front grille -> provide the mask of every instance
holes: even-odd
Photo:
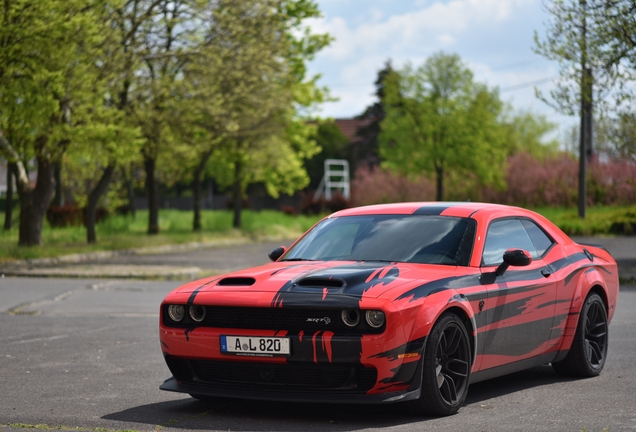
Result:
[[[206,306],[206,316],[202,324],[209,327],[224,328],[259,329],[283,329],[293,331],[306,330],[340,330],[344,327],[341,323],[339,317],[340,311],[320,309],[316,310],[271,308],[243,308]],[[318,322],[307,321],[308,318],[329,318]]]
[[[207,360],[188,360],[167,356],[166,361],[177,380],[187,383],[229,385],[236,387],[269,390],[293,391],[302,390],[326,390],[356,393],[365,393],[375,385],[377,377],[377,372],[375,368],[366,368],[359,365],[336,364],[320,365],[307,363],[297,364],[292,363],[284,364],[279,364],[252,362],[238,362]]]
[[[303,331],[330,331],[340,334],[378,334],[384,332],[384,326],[377,329],[369,327],[364,319],[360,319],[360,323],[354,328],[345,327],[340,318],[341,309],[272,308],[213,306],[205,306],[205,319],[199,323],[192,321],[187,313],[182,322],[176,323],[171,320],[167,313],[167,305],[163,307],[163,322],[165,326],[185,328],[194,328],[200,326],[218,328],[266,330],[287,330],[292,332]]]

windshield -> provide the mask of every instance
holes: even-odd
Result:
[[[467,218],[423,215],[365,215],[324,219],[283,256],[282,261],[297,260],[340,260],[406,262],[427,264],[468,265],[473,244],[475,229],[475,221]]]

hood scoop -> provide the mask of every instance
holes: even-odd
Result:
[[[327,288],[343,288],[346,284],[344,280],[337,278],[306,277],[296,282],[296,285],[302,287]]]
[[[249,277],[228,277],[220,280],[217,284],[217,286],[251,286],[256,282],[255,278]]]

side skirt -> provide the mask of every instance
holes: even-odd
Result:
[[[470,384],[479,382],[513,373],[539,366],[552,362],[555,358],[556,353],[550,353],[539,356],[492,368],[472,373],[470,379]]]

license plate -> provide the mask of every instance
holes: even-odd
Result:
[[[220,338],[221,352],[225,354],[231,354],[251,356],[265,356],[290,355],[290,343],[289,338],[273,337],[256,337],[236,336],[222,335]]]

